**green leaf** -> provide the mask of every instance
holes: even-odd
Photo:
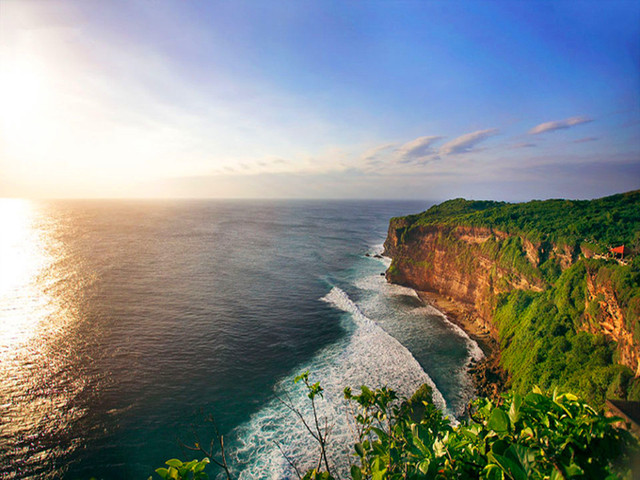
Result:
[[[503,455],[508,448],[509,448],[510,444],[508,441],[504,440],[497,440],[492,444],[491,448],[491,452],[495,453],[493,454]]]
[[[505,456],[500,455],[492,453],[490,453],[489,456],[505,473],[515,480],[529,480],[526,473],[519,463]]]
[[[165,463],[171,467],[179,468],[183,466],[183,462],[177,459],[171,459],[165,462]]]
[[[206,457],[202,460],[195,466],[194,471],[196,473],[203,471],[210,462],[209,458],[206,458]]]
[[[159,475],[164,479],[170,478],[168,469],[162,467],[155,470],[155,472]]]
[[[361,480],[363,477],[361,469],[356,465],[352,465],[350,470],[352,479],[355,480]]]
[[[492,412],[487,424],[488,428],[500,433],[507,432],[509,429],[510,421],[509,423],[509,418],[501,409],[496,407]]]
[[[378,437],[381,441],[387,440],[388,438],[388,434],[381,429],[376,427],[372,427],[371,429]]]
[[[565,472],[568,477],[572,478],[579,475],[583,475],[584,473],[583,469],[579,467],[579,466],[572,462],[565,470]]]
[[[356,443],[354,446],[354,448],[357,454],[362,458],[364,458],[365,454],[365,450],[363,444],[361,443]]]
[[[426,455],[430,453],[429,449],[427,447],[424,443],[417,435],[413,435],[412,438],[413,443],[419,450],[423,455]]]
[[[535,461],[535,454],[534,450],[523,445],[514,444],[509,447],[504,455],[520,465],[528,476],[531,476],[533,470],[532,466]]]
[[[430,459],[423,459],[418,465],[418,469],[424,474],[426,474],[427,473],[431,462]]]
[[[510,406],[508,415],[511,422],[513,424],[517,422],[520,416],[520,406],[522,402],[522,397],[514,393]]]
[[[379,457],[375,457],[371,465],[372,472],[373,471],[378,471],[385,470],[385,466],[383,460]]]
[[[486,480],[504,480],[504,473],[501,468],[494,464],[489,464],[483,469]]]
[[[438,439],[434,441],[433,446],[433,451],[436,458],[441,457],[446,454],[446,449],[445,445],[443,441],[439,439]]]
[[[550,476],[550,480],[565,480],[563,476],[558,470],[554,469],[553,469]]]
[[[294,378],[294,383],[298,383],[301,380],[308,380],[309,374],[309,370],[307,370],[298,375]]]

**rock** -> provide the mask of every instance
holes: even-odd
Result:
[[[506,372],[499,366],[499,356],[495,354],[481,360],[474,365],[470,366],[469,370],[478,396],[488,398],[500,402],[502,393],[506,390],[507,376]]]

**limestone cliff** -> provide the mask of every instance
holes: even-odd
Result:
[[[391,220],[384,253],[393,259],[392,264],[386,274],[388,280],[420,291],[435,292],[459,303],[485,329],[495,334],[495,327],[492,321],[492,314],[497,295],[515,288],[539,291],[545,287],[545,282],[533,267],[538,265],[541,256],[540,247],[525,239],[487,228],[443,225],[433,225],[413,227],[403,217]],[[520,249],[517,259],[504,257],[499,251],[510,241],[514,249]]]
[[[584,328],[594,334],[603,334],[611,340],[616,342],[620,363],[631,368],[636,377],[640,377],[640,346],[634,338],[633,331],[627,317],[634,314],[628,311],[626,312],[618,298],[619,294],[612,282],[597,269],[588,268],[586,285],[588,293],[586,297]]]
[[[578,353],[589,360],[589,348],[600,349],[597,339],[588,340],[593,347],[587,347],[579,332],[602,335],[611,341],[608,348],[612,356],[601,353],[598,368],[613,365],[607,372],[593,368],[592,377],[581,382],[586,392],[601,380],[597,402],[615,391],[607,385],[628,385],[623,395],[640,396],[640,262],[622,266],[611,259],[588,259],[585,244],[594,245],[603,252],[603,241],[595,237],[554,237],[552,229],[542,234],[535,230],[508,227],[522,217],[501,215],[502,210],[515,208],[510,204],[454,200],[435,207],[421,214],[391,219],[385,244],[385,255],[393,259],[385,277],[388,281],[438,295],[454,302],[469,320],[493,337],[501,350],[510,348],[505,361],[498,360],[510,375],[520,375],[518,370],[527,365],[527,381],[536,381],[537,375],[543,374],[542,383],[549,385],[576,385],[580,380]],[[492,227],[480,215],[497,217],[508,228]],[[565,373],[559,366],[566,362],[573,362],[573,372]],[[544,202],[531,203],[540,213],[539,218],[544,218]],[[564,343],[556,338],[569,331],[573,332]],[[615,363],[631,368],[629,373],[621,373]],[[527,325],[522,329],[516,326],[525,316]],[[595,225],[601,230],[608,225],[599,220]],[[562,225],[563,213],[557,213],[557,224]],[[522,291],[522,301],[512,295]],[[513,348],[529,354],[514,354]],[[536,374],[538,362],[544,370]],[[634,196],[633,207],[640,205]],[[628,375],[635,376],[636,380],[628,380]],[[566,223],[573,219],[566,214]],[[597,378],[605,374],[606,380]],[[585,208],[592,208],[588,201]]]

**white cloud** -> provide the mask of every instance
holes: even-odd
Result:
[[[536,126],[529,130],[528,134],[534,135],[557,130],[570,128],[570,127],[593,121],[590,117],[582,116],[578,116],[558,121],[552,121],[543,123]]]
[[[371,163],[377,161],[379,156],[384,152],[391,149],[397,145],[394,143],[387,143],[375,147],[368,150],[362,154],[362,160],[368,163]]]
[[[438,136],[422,136],[404,144],[398,148],[396,152],[399,160],[407,162],[414,159],[426,156],[427,155],[433,153],[432,145],[444,137]]]
[[[487,129],[485,130],[481,130],[469,133],[456,138],[448,142],[441,146],[439,153],[443,155],[449,155],[469,152],[474,146],[488,138],[497,134],[500,130],[496,129]]]

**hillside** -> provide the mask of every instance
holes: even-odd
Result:
[[[386,274],[389,281],[439,295],[455,302],[475,324],[489,333],[499,346],[498,357],[493,359],[509,374],[508,385],[518,392],[528,391],[534,384],[572,390],[600,407],[606,398],[640,399],[640,259],[632,253],[640,250],[640,190],[590,201],[552,200],[513,204],[503,202],[452,200],[433,207],[423,213],[391,220],[384,251],[394,260]],[[623,262],[613,259],[608,248],[624,244],[631,253]]]

